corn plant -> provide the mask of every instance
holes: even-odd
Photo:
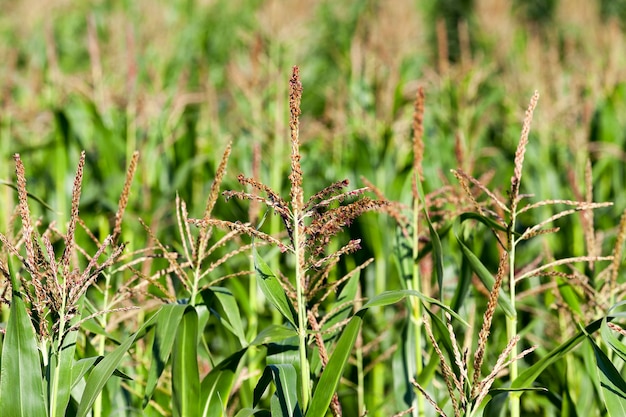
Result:
[[[0,265],[0,270],[7,284],[3,301],[10,305],[10,314],[2,348],[2,370],[0,384],[0,400],[6,415],[61,416],[72,410],[76,415],[87,416],[107,381],[111,377],[128,349],[136,340],[138,333],[125,338],[115,350],[101,356],[87,357],[77,360],[75,354],[81,327],[85,322],[94,318],[135,308],[131,306],[117,307],[124,299],[109,303],[107,309],[88,314],[85,295],[90,288],[95,286],[102,273],[119,259],[125,246],[116,243],[121,230],[122,217],[127,203],[135,164],[133,159],[120,201],[113,234],[106,237],[92,256],[87,255],[87,264],[82,268],[75,258],[80,254],[86,255],[75,243],[76,228],[80,225],[79,206],[85,156],[82,152],[73,185],[70,219],[64,235],[51,224],[41,235],[38,230],[40,223],[33,219],[28,206],[25,169],[19,155],[15,155],[17,186],[19,201],[18,210],[22,225],[21,232],[16,241],[1,233],[0,240],[9,255]],[[61,239],[64,246],[60,257],[55,253],[54,242]],[[83,379],[85,385],[76,393],[77,386]],[[15,257],[21,266],[16,268]]]

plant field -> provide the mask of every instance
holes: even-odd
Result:
[[[208,416],[450,416],[626,416],[626,273],[623,267],[626,214],[626,3],[622,0],[302,0],[17,1],[3,2],[0,17],[0,330],[0,417]]]

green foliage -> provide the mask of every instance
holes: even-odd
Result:
[[[26,311],[25,305],[21,297],[17,294],[12,297],[11,313],[3,343],[2,360],[2,377],[0,381],[0,400],[3,406],[3,411],[12,415],[21,416],[31,415],[36,416],[47,416],[39,354],[38,353],[35,332]]]

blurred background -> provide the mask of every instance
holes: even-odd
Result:
[[[334,178],[366,176],[394,198],[401,196],[386,185],[404,177],[408,168],[412,103],[417,86],[425,86],[427,97],[426,188],[437,188],[458,164],[454,149],[460,143],[467,171],[508,170],[519,135],[523,111],[535,89],[541,94],[527,168],[534,192],[547,199],[570,188],[568,173],[579,176],[588,153],[592,159],[598,200],[616,200],[618,212],[626,205],[623,183],[626,59],[624,40],[626,0],[529,0],[337,1],[307,0],[298,2],[246,0],[184,1],[91,1],[3,1],[0,28],[0,179],[12,181],[11,155],[18,151],[26,163],[32,192],[50,204],[62,221],[71,188],[71,178],[80,150],[88,151],[88,176],[83,201],[86,210],[110,215],[121,189],[126,161],[136,148],[141,154],[139,173],[131,210],[159,219],[167,214],[176,191],[191,207],[202,206],[218,159],[228,140],[235,144],[228,182],[240,171],[250,174],[253,146],[259,144],[264,179],[274,185],[285,184],[287,167],[287,83],[292,65],[300,65],[304,86],[302,134],[312,190]],[[13,190],[4,186],[0,224],[7,225]]]

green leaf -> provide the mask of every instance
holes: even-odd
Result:
[[[87,372],[93,368],[100,358],[101,361],[102,357],[96,356],[97,357],[92,357],[81,359],[75,362],[72,367],[72,373],[71,388],[73,388],[77,385]]]
[[[324,370],[316,387],[308,410],[305,417],[323,417],[325,416],[340,379],[343,373],[344,368],[347,363],[356,340],[363,321],[362,317],[357,313],[349,322],[343,331],[325,369]],[[365,311],[361,309],[363,315]]]
[[[24,302],[14,287],[14,293],[12,298],[11,307],[2,349],[2,355],[0,387],[0,400],[2,415],[20,417],[43,417],[47,416],[40,356],[37,346],[37,338]]]
[[[455,236],[464,256],[467,260],[473,270],[486,288],[490,291],[495,283],[495,278],[472,251],[468,248],[458,235],[455,232]],[[512,305],[510,299],[501,287],[498,299],[498,305],[501,305],[507,317],[511,318],[516,316],[516,312]]]
[[[424,308],[431,320],[432,331],[440,347],[447,352],[449,358],[454,358],[454,348],[447,325],[442,319],[440,315],[435,314],[429,309]],[[450,365],[457,376],[460,372],[456,361],[451,361]],[[418,382],[423,386],[425,386],[427,381],[423,379],[429,375],[418,375]]]
[[[502,417],[507,407],[508,401],[508,392],[499,392],[486,396],[490,397],[485,405],[483,412],[483,417]]]
[[[435,275],[437,279],[439,290],[439,298],[443,300],[443,291],[444,287],[443,282],[443,251],[441,241],[431,222],[428,212],[421,181],[418,178],[417,182],[417,186],[420,202],[422,204],[424,215],[426,219],[430,234],[433,253],[433,257],[435,269]],[[417,176],[417,173],[413,174]]]
[[[467,220],[476,220],[482,223],[490,228],[504,232],[506,232],[507,228],[493,219],[474,212],[468,212],[462,213],[459,217],[459,224]],[[514,233],[518,236],[521,235],[518,233]]]
[[[149,370],[143,402],[144,409],[152,396],[158,380],[165,368],[169,359],[174,343],[177,330],[187,306],[179,304],[167,304],[160,307],[158,317],[156,322],[154,340],[152,348],[152,362]]]
[[[392,358],[392,371],[395,378],[392,378],[394,400],[397,409],[406,409],[411,407],[413,401],[416,396],[415,389],[410,382],[416,372],[415,347],[415,326],[407,320],[404,324],[402,331],[399,335],[401,341],[400,348],[395,351]]]
[[[222,417],[225,413],[228,398],[232,389],[238,366],[241,359],[247,350],[246,347],[225,359],[221,362],[209,372],[202,382],[201,387],[201,399],[202,417]]]
[[[608,312],[609,316],[605,317],[602,322],[601,331],[602,340],[610,347],[612,351],[619,355],[622,360],[626,361],[626,345],[619,339],[615,336],[613,331],[608,327],[608,318],[610,317],[614,319],[622,319],[626,318],[626,312],[622,311],[615,311],[626,305],[626,301],[622,301],[614,305]]]
[[[266,367],[263,373],[259,379],[255,388],[253,392],[253,406],[257,406],[267,388],[272,380],[272,373],[270,367]]]
[[[292,364],[272,364],[267,366],[256,385],[253,395],[253,405],[257,405],[268,386],[273,380],[276,389],[271,399],[271,413],[272,417],[280,416],[283,417],[303,417],[297,399],[297,391],[298,381],[296,369]]]
[[[55,354],[52,356],[49,364],[50,369],[54,370],[56,366],[58,374],[57,392],[51,394],[55,396],[56,410],[56,416],[64,416],[70,400],[73,377],[73,365],[75,364],[74,355],[78,331],[72,331],[65,337],[58,360]]]
[[[41,206],[54,213],[57,211],[40,198],[34,195],[29,192],[27,192],[27,196],[32,199],[34,200],[41,205]],[[10,182],[4,181],[5,180],[0,180],[0,184],[5,185],[15,190],[16,191],[18,190],[16,185]]]
[[[321,330],[325,330],[348,318],[353,310],[353,306],[350,301],[354,300],[356,297],[360,277],[360,273],[355,273],[347,282],[337,298],[334,302],[327,310],[333,315],[327,318]]]
[[[250,344],[250,345],[255,346],[271,343],[275,343],[280,342],[291,337],[297,337],[297,332],[292,328],[280,325],[270,325],[262,330]]]
[[[626,416],[626,383],[618,371],[610,360],[605,354],[589,336],[587,339],[592,345],[595,354],[597,370],[602,388],[604,403],[610,417],[621,417]]]
[[[198,330],[198,316],[193,306],[187,306],[177,331],[172,352],[172,393],[173,415],[182,417],[195,416],[199,415],[199,397],[200,391],[199,370],[197,360]]]
[[[267,366],[271,371],[276,390],[270,401],[271,407],[271,413],[272,417],[302,417],[302,412],[299,405],[297,397],[297,391],[298,381],[296,368],[290,364],[276,364]]]
[[[423,301],[436,305],[443,309],[456,319],[461,323],[469,327],[469,324],[461,317],[449,307],[438,300],[427,296],[416,290],[404,289],[402,290],[398,290],[386,291],[372,298],[362,307],[360,311],[363,311],[373,307],[385,306],[397,303],[408,296],[413,296],[417,297]]]
[[[264,294],[274,307],[296,328],[297,316],[294,307],[288,298],[279,281],[269,267],[255,249],[253,251],[255,268],[258,278],[258,282]]]
[[[483,399],[483,403],[479,405],[478,410],[484,407],[484,417],[495,417],[502,416],[507,404],[508,393],[513,392],[548,392],[547,388],[539,387],[530,387],[528,388],[521,388],[517,389],[509,388],[500,388],[489,390],[489,393],[486,397],[486,403]]]
[[[213,287],[204,291],[203,292],[203,298],[205,297],[205,293],[209,293],[216,297],[222,307],[226,317],[218,317],[224,326],[236,336],[237,336],[242,346],[246,346],[248,344],[246,338],[239,308],[234,296],[228,289],[220,287]],[[207,305],[208,309],[212,306]]]
[[[471,284],[473,273],[470,265],[467,259],[463,258],[459,274],[457,285],[456,284],[454,295],[450,303],[450,307],[455,311],[459,311],[464,304],[465,300],[470,292]]]
[[[269,411],[265,410],[256,410],[247,408],[239,411],[235,416],[236,417],[249,417],[254,415],[258,415],[262,417],[271,417],[271,415]]]
[[[76,417],[86,417],[96,399],[119,364],[130,347],[134,343],[137,338],[142,336],[148,328],[152,326],[159,314],[159,311],[148,320],[144,324],[137,332],[130,336],[125,340],[114,350],[105,356],[94,368],[87,379],[85,388],[79,404]]]
[[[549,366],[560,359],[584,340],[586,335],[595,333],[600,327],[603,319],[598,319],[588,325],[582,330],[565,342],[540,359],[533,365],[524,371],[512,382],[511,387],[512,389],[529,387],[544,370]]]
[[[570,309],[576,313],[580,316],[583,316],[583,312],[581,306],[580,300],[580,296],[569,280],[563,279],[557,277],[556,281],[558,285],[558,290],[565,304]]]

